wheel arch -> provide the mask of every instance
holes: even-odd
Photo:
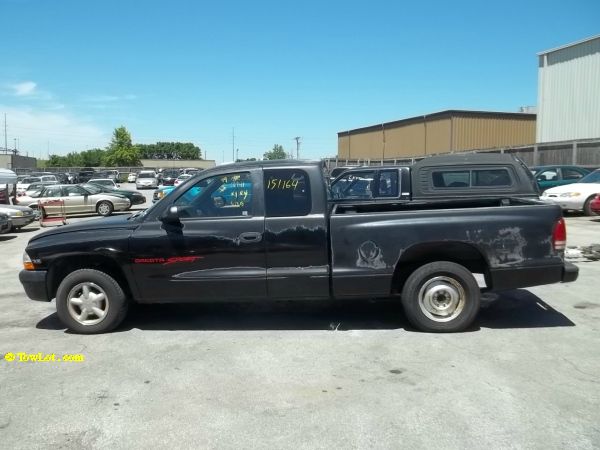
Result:
[[[483,252],[473,244],[457,241],[438,241],[413,245],[404,251],[397,261],[392,279],[391,294],[398,294],[401,290],[408,277],[418,268],[425,264],[433,262],[444,261],[452,262],[463,266],[473,273],[483,273],[487,286],[490,286],[491,280],[489,272],[489,263]]]
[[[83,255],[71,255],[60,258],[53,262],[48,268],[47,287],[49,298],[54,298],[61,282],[68,274],[76,270],[83,269],[94,269],[105,273],[115,279],[129,298],[133,298],[130,285],[120,265],[113,259],[107,256],[99,254],[97,255],[81,254]]]

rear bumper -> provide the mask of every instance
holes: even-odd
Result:
[[[579,268],[573,264],[565,261],[563,264],[557,265],[503,269],[490,270],[491,282],[491,289],[497,291],[522,288],[551,284],[562,282],[572,282],[577,280]]]
[[[26,295],[32,300],[48,302],[52,300],[48,297],[46,279],[47,271],[35,271],[21,270],[19,274],[19,279],[24,288]]]
[[[576,280],[577,280],[579,271],[578,267],[571,263],[567,262],[565,262],[563,270],[562,278],[561,282],[572,282]]]

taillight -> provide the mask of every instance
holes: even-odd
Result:
[[[564,219],[561,217],[554,227],[553,234],[552,242],[553,240],[553,247],[555,251],[564,252],[566,248],[566,238],[567,240],[566,225]]]

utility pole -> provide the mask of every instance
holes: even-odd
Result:
[[[236,152],[235,162],[237,162],[239,158],[239,147],[238,149],[237,147]]]
[[[235,161],[235,130],[236,129],[232,128],[232,157],[234,163]]]
[[[293,138],[296,142],[296,159],[299,159],[299,152],[301,137],[297,136],[298,137]]]
[[[5,151],[8,152],[7,139],[7,116],[5,112],[4,117],[4,137],[5,147]]]

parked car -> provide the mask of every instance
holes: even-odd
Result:
[[[8,215],[4,213],[0,213],[0,234],[2,234],[6,233],[10,231],[12,227],[12,224]]]
[[[83,183],[88,181],[91,179],[96,177],[96,172],[92,170],[82,170],[77,174],[76,183]]]
[[[597,169],[579,180],[578,182],[567,185],[552,188],[545,191],[540,198],[544,201],[554,203],[560,206],[564,210],[569,210],[580,211],[589,216],[594,214],[591,204],[594,199],[600,192],[600,169]]]
[[[155,203],[162,199],[163,198],[175,189],[175,186],[163,186],[158,188],[158,189],[154,191],[153,196],[152,202]]]
[[[127,177],[127,182],[130,183],[134,183],[136,181],[137,175],[136,173],[129,173]]]
[[[190,174],[181,174],[175,179],[173,185],[176,186],[177,186],[185,181],[190,178],[192,178],[192,175]]]
[[[8,215],[12,225],[11,230],[19,229],[29,224],[35,220],[37,216],[33,209],[29,207],[16,205],[0,205],[0,213]]]
[[[158,181],[156,173],[153,171],[140,171],[137,176],[136,181],[136,189],[151,188],[158,188]]]
[[[590,173],[590,170],[578,166],[560,165],[554,166],[541,166],[531,167],[531,171],[538,184],[541,192],[554,187],[574,183],[578,181],[585,176]]]
[[[58,184],[55,182],[39,182],[37,183],[33,183],[29,185],[26,191],[22,191],[18,193],[17,192],[17,196],[30,196],[36,192],[41,191],[41,190],[44,186]]]
[[[99,185],[112,188],[115,189],[120,187],[120,185],[116,183],[115,182],[115,181],[111,179],[93,178],[88,181],[88,183],[96,184]]]
[[[161,181],[163,186],[170,186],[174,185],[175,180],[179,177],[180,174],[178,170],[166,170],[162,172],[162,176]]]
[[[483,193],[475,186],[467,186],[468,196],[456,199],[447,194],[458,189],[447,185],[434,189],[438,173],[443,181],[457,178],[457,172],[468,172],[470,179],[499,175],[495,171],[509,171],[518,186],[524,186],[528,194],[538,189],[526,167],[509,155],[476,155],[457,159],[460,170],[447,159],[428,158],[427,165],[413,165],[413,175],[407,185],[407,200],[329,201],[322,164],[294,161],[259,161],[216,167],[183,184],[144,212],[103,220],[91,220],[52,229],[31,237],[23,256],[24,269],[18,276],[29,298],[49,302],[55,297],[58,317],[72,332],[97,333],[113,329],[124,319],[130,301],[144,303],[202,302],[241,300],[335,300],[395,298],[414,327],[425,332],[454,332],[467,329],[478,315],[482,290],[473,274],[482,274],[486,291],[496,291],[577,280],[578,268],[563,259],[567,233],[560,207],[533,198],[509,196],[494,187]],[[443,199],[434,196],[439,189]]]
[[[42,182],[42,181],[41,177],[25,177],[19,182],[17,182],[16,188],[17,192],[23,192],[27,190],[30,184]]]
[[[81,184],[83,188],[89,191],[93,194],[105,193],[106,194],[118,194],[126,197],[130,200],[131,206],[136,205],[144,204],[146,200],[145,196],[140,193],[139,192],[113,188],[92,183]]]
[[[66,214],[81,213],[96,213],[103,216],[107,216],[111,215],[113,211],[124,211],[130,208],[131,204],[129,200],[125,196],[115,193],[93,193],[80,185],[56,185],[46,186],[39,192],[31,196],[17,197],[18,204],[37,208],[38,201],[40,202],[51,203],[44,207],[48,214],[55,214],[61,212],[61,206],[56,204],[52,206],[51,201],[56,200],[64,201],[64,210]]]

